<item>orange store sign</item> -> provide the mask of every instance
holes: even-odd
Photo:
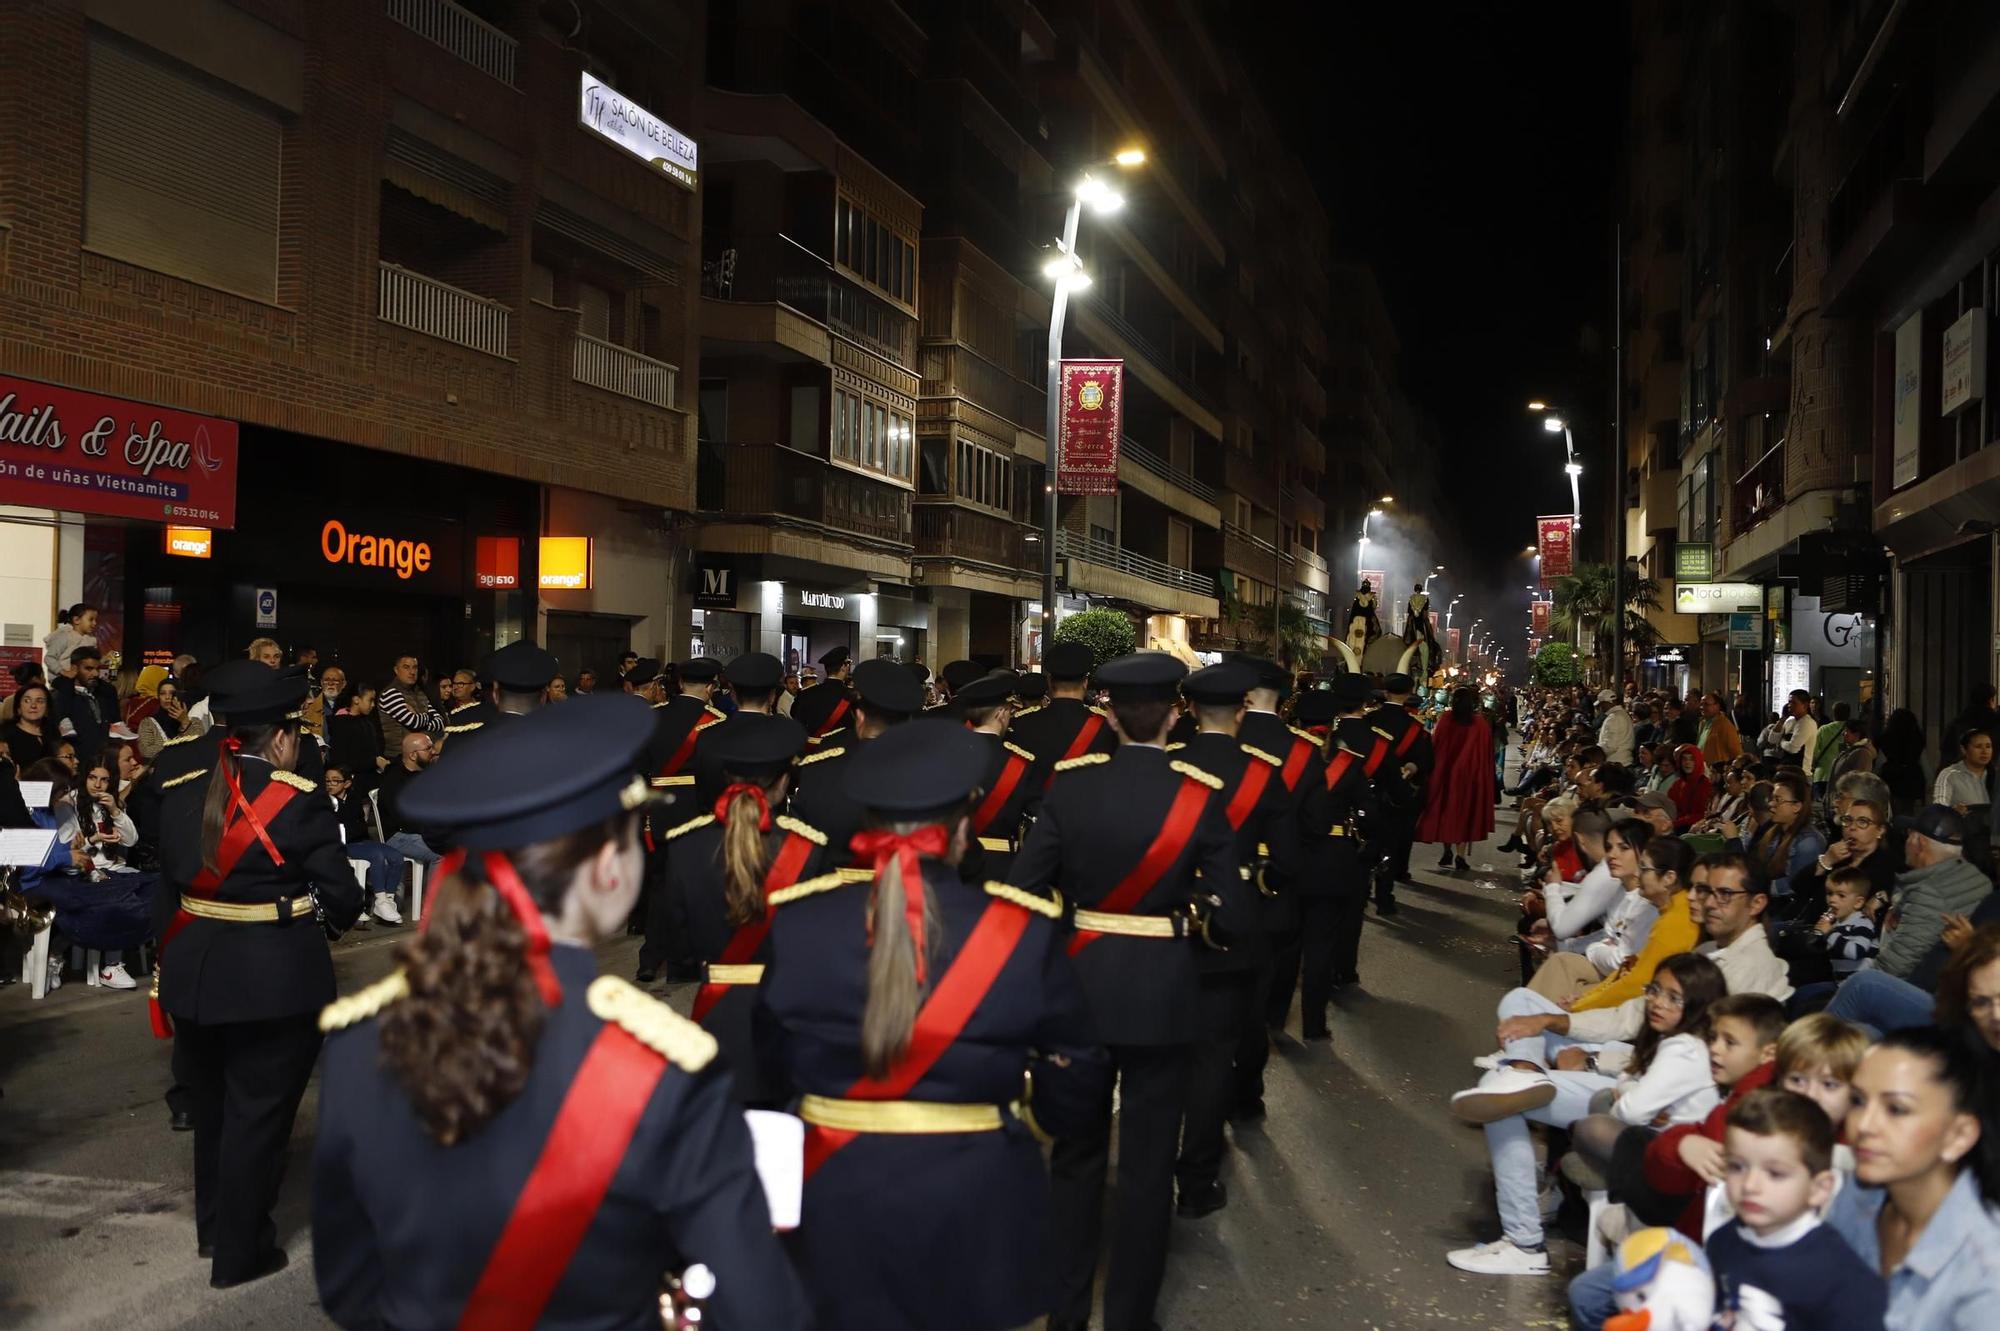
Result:
[[[541,537],[539,543],[539,588],[554,590],[578,590],[591,588],[592,542],[589,537]]]
[[[210,559],[212,554],[213,533],[205,527],[171,526],[164,527],[164,550],[166,554],[194,559]]]
[[[433,559],[432,547],[428,541],[400,538],[390,534],[371,534],[351,533],[339,519],[330,519],[323,525],[320,535],[320,553],[328,564],[392,570],[397,578],[408,581],[414,573],[424,573],[430,570]]]

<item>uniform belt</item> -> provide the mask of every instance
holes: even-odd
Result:
[[[988,852],[1007,853],[1012,853],[1014,848],[1012,842],[1004,838],[999,838],[982,836],[978,838],[980,847]]]
[[[280,899],[274,902],[256,903],[241,903],[183,895],[180,899],[180,909],[192,916],[229,922],[281,922],[302,918],[311,918],[314,913],[312,898],[308,895]]]
[[[1080,931],[1134,937],[1157,938],[1181,938],[1187,936],[1187,922],[1184,916],[1116,914],[1077,909],[1074,917],[1075,927]]]
[[[933,1134],[992,1131],[1003,1128],[1003,1113],[997,1105],[987,1104],[842,1099],[808,1094],[802,1097],[798,1115],[811,1125],[845,1132],[893,1134]]]
[[[734,964],[708,963],[705,967],[705,979],[707,983],[719,985],[755,985],[761,983],[765,970],[764,964]]]

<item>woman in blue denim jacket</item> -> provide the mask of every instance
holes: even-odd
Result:
[[[1812,786],[1802,771],[1787,767],[1774,776],[1769,802],[1769,820],[1750,836],[1739,836],[1735,822],[1724,823],[1722,830],[1748,858],[1768,886],[1775,911],[1788,909],[1793,890],[1793,880],[1809,874],[1828,845],[1811,818]]]

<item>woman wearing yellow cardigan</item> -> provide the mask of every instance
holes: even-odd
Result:
[[[1616,971],[1574,997],[1566,1006],[1571,1013],[1614,1007],[1640,996],[1664,958],[1694,949],[1699,940],[1699,928],[1692,916],[1688,889],[1692,884],[1693,850],[1677,838],[1655,838],[1641,854],[1638,894],[1659,912],[1641,950]]]

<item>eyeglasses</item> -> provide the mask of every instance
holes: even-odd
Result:
[[[1870,817],[1849,815],[1843,817],[1838,821],[1841,827],[1849,829],[1866,829],[1882,825],[1878,821]]]
[[[1771,800],[1772,807],[1785,806],[1796,807],[1802,805],[1803,801],[1786,795],[1774,795]]]
[[[1684,1009],[1686,1001],[1685,994],[1677,990],[1668,990],[1655,983],[1646,985],[1642,993],[1648,999],[1658,999],[1670,1006]]]
[[[1726,903],[1736,898],[1751,896],[1753,892],[1747,889],[1730,889],[1718,888],[1707,885],[1696,885],[1690,889],[1690,896],[1697,898],[1711,898]]]

